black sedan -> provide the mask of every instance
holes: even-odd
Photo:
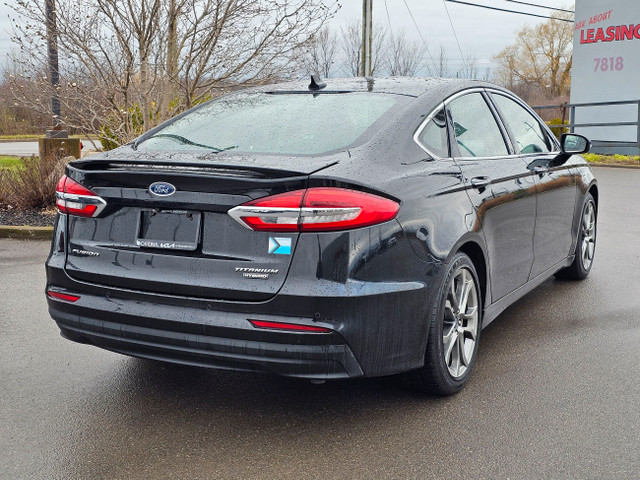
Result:
[[[476,357],[481,330],[511,304],[553,275],[571,279],[585,279],[591,268],[595,251],[598,190],[595,178],[580,154],[589,150],[589,141],[577,135],[565,135],[559,143],[540,119],[518,97],[495,85],[474,81],[394,78],[293,82],[240,91],[196,107],[115,150],[70,163],[57,188],[58,215],[47,270],[48,309],[65,338],[133,356],[197,366],[267,372],[318,380],[397,374],[410,387],[441,394],[456,393],[468,381]]]

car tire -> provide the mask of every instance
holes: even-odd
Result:
[[[592,266],[595,253],[597,228],[597,208],[593,197],[589,192],[585,198],[584,204],[582,210],[573,262],[570,266],[559,271],[554,275],[558,278],[573,280],[581,280],[586,278],[589,274]]]
[[[452,257],[446,268],[438,293],[437,300],[431,309],[430,318],[430,327],[425,355],[425,363],[422,368],[408,372],[400,376],[401,383],[408,388],[438,395],[451,395],[461,390],[467,382],[476,359],[482,319],[482,296],[477,273],[473,263],[466,254],[459,252]]]

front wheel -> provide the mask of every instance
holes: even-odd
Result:
[[[465,253],[456,253],[448,265],[430,316],[430,328],[425,356],[425,364],[422,368],[403,374],[400,381],[410,388],[440,395],[451,395],[462,389],[468,380],[476,358],[481,327],[482,309],[482,301],[478,278],[474,265]]]
[[[588,276],[592,266],[595,253],[597,226],[597,210],[595,202],[592,195],[588,193],[585,198],[578,233],[576,248],[574,254],[574,261],[570,266],[557,272],[556,277],[565,279],[578,280],[582,280]]]

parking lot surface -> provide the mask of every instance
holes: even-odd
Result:
[[[550,280],[510,308],[482,333],[478,360],[471,382],[459,395],[437,399],[402,390],[391,378],[328,382],[318,386],[302,380],[174,366],[126,357],[62,339],[46,308],[44,264],[49,245],[41,241],[0,240],[0,478],[103,478],[108,479],[179,478],[307,479],[436,478],[459,479],[505,478],[518,479],[637,479],[640,475],[640,260],[640,170],[596,168],[601,193],[598,243],[595,263],[590,277],[582,283]]]

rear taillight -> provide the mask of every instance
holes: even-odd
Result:
[[[107,204],[104,200],[93,192],[67,176],[63,174],[56,187],[56,204],[60,212],[83,217],[97,217]]]
[[[343,230],[375,225],[395,218],[399,208],[398,202],[371,194],[343,188],[316,187],[305,190],[299,190],[263,198],[249,202],[229,210],[229,214],[242,225],[253,230],[264,231],[299,231],[303,232]]]

